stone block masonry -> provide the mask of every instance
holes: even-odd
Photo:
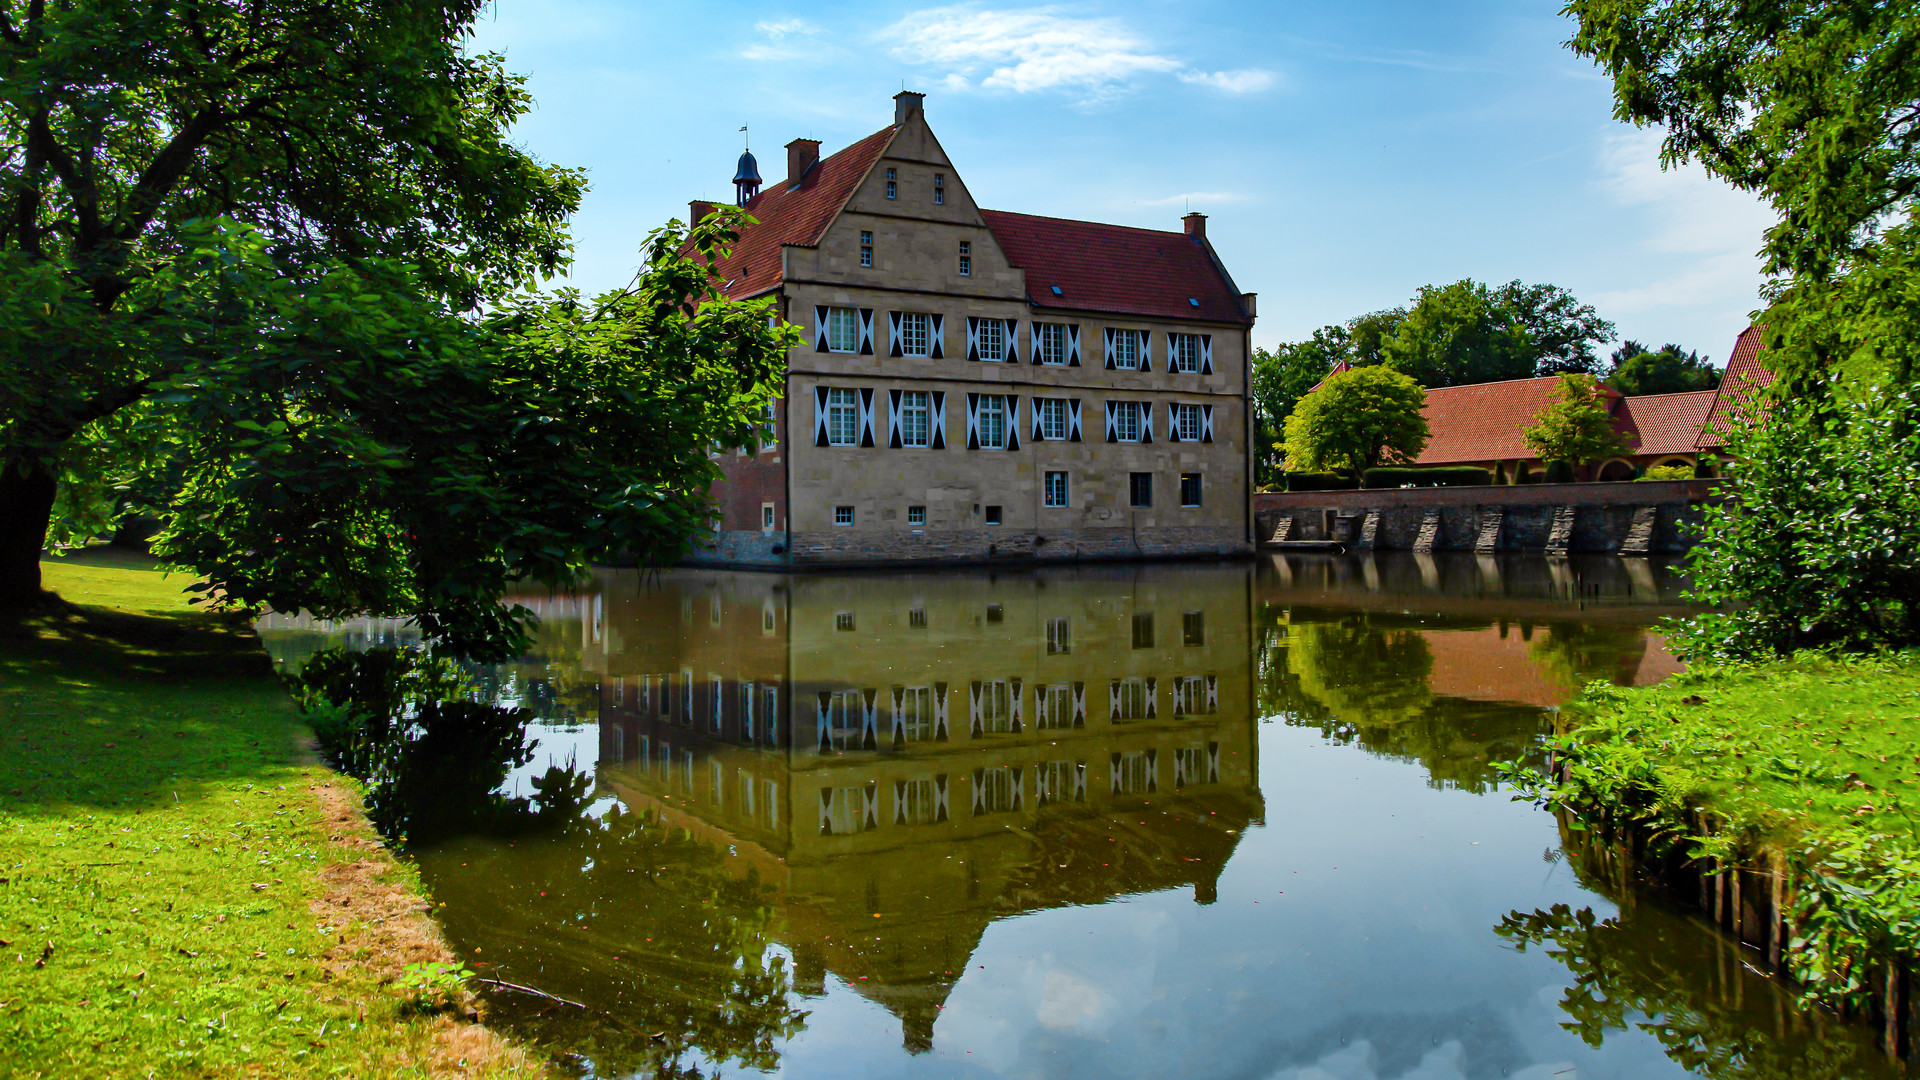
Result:
[[[709,546],[686,560],[687,564],[777,568],[816,566],[845,567],[953,562],[1059,562],[1175,558],[1244,557],[1252,551],[1240,528],[1193,526],[1144,528],[1093,528],[1042,533],[1029,530],[975,529],[941,530],[920,535],[894,530],[840,530],[789,534],[728,531],[709,539]]]

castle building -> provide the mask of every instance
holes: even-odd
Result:
[[[805,331],[805,342],[789,356],[785,392],[772,411],[773,438],[756,453],[724,457],[717,533],[695,561],[758,565],[897,563],[919,560],[1073,559],[1235,554],[1252,550],[1249,364],[1255,296],[1238,290],[1207,239],[1204,215],[1188,214],[1179,233],[980,209],[926,122],[920,93],[897,94],[894,124],[825,158],[811,138],[789,142],[786,177],[762,187],[757,162],[745,154],[736,171],[737,200],[754,219],[719,269],[730,299],[775,297],[778,314]],[[713,208],[696,200],[689,209],[696,221]]]

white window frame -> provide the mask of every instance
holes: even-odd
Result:
[[[856,353],[859,347],[859,317],[856,309],[844,307],[832,307],[827,309],[827,339],[828,351],[834,353]]]
[[[1174,428],[1173,434],[1179,441],[1192,442],[1199,442],[1201,437],[1201,407],[1193,404],[1176,404],[1173,411],[1172,424]]]
[[[1068,361],[1068,341],[1067,328],[1064,324],[1034,323],[1034,331],[1037,337],[1036,342],[1042,366],[1066,366]]]
[[[1199,335],[1190,333],[1169,333],[1168,364],[1169,370],[1178,373],[1199,373],[1201,350]]]
[[[1064,441],[1069,435],[1069,411],[1066,399],[1041,398],[1036,400],[1036,408],[1038,415],[1041,439],[1057,441]]]
[[[1062,470],[1045,471],[1043,480],[1044,498],[1044,505],[1049,508],[1067,508],[1070,504],[1070,484],[1067,472]]]
[[[1122,370],[1135,370],[1139,369],[1141,335],[1137,330],[1114,330],[1113,335],[1113,355],[1115,368]]]
[[[945,201],[944,174],[935,173],[933,180],[933,201],[935,205],[944,205]]]
[[[978,402],[976,428],[977,440],[981,449],[1005,449],[1007,441],[1007,415],[1005,395],[981,395]]]
[[[776,522],[776,507],[774,503],[766,502],[762,504],[762,531],[769,533],[774,531]]]
[[[904,687],[900,692],[901,712],[899,719],[905,741],[928,741],[934,736],[934,723],[931,688],[925,685]]]
[[[932,339],[932,316],[927,312],[902,312],[899,317],[898,342],[899,350],[903,356],[923,358],[930,356]]]
[[[971,246],[969,241],[959,241],[959,275],[964,276],[971,276]]]
[[[860,266],[870,269],[873,265],[873,250],[874,246],[873,235],[872,231],[860,231]]]
[[[1071,626],[1069,616],[1059,616],[1046,619],[1046,651],[1048,655],[1066,655],[1071,653]]]
[[[927,391],[902,391],[901,396],[901,409],[900,430],[902,446],[908,448],[927,448],[931,447],[932,421],[932,402],[931,393]]]
[[[835,447],[852,447],[858,445],[860,432],[861,404],[858,391],[850,388],[829,388],[827,396],[827,429],[828,445]]]
[[[981,318],[976,324],[975,334],[976,344],[976,354],[981,361],[1004,362],[1008,359],[1010,343],[1007,338],[1005,321],[995,318]]]
[[[1134,401],[1121,401],[1115,403],[1115,436],[1117,442],[1130,443],[1140,443],[1143,426],[1141,403]]]

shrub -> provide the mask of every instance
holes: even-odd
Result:
[[[1574,483],[1576,478],[1573,465],[1566,461],[1552,461],[1546,466],[1544,479],[1540,482],[1553,484]]]
[[[1350,490],[1360,487],[1359,482],[1350,476],[1331,473],[1307,472],[1286,473],[1286,490],[1302,492],[1336,490]]]
[[[1383,468],[1367,469],[1364,474],[1364,486],[1368,488],[1396,488],[1408,485],[1419,487],[1440,486],[1484,486],[1493,482],[1491,473],[1486,469],[1475,467]]]
[[[1696,471],[1694,466],[1686,465],[1663,465],[1650,468],[1638,479],[1646,481],[1680,480],[1691,479],[1695,477]]]

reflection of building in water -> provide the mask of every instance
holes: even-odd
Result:
[[[1007,577],[783,577],[685,571],[654,578],[608,573],[583,622],[583,662],[601,681],[600,776],[621,796],[736,852],[775,888],[783,941],[795,951],[801,988],[821,991],[827,970],[902,1016],[909,1048],[930,1047],[933,1019],[990,920],[1006,915],[1156,889],[1189,888],[1205,904],[1242,830],[1261,817],[1255,758],[1246,575],[1233,570],[1156,568],[1149,576],[1126,571],[1048,572]]]

